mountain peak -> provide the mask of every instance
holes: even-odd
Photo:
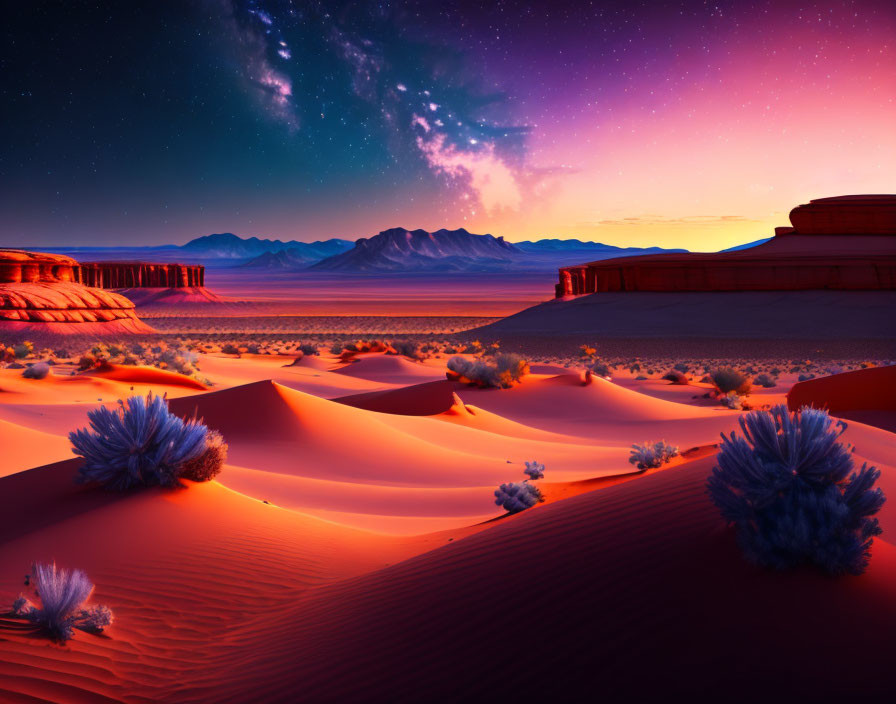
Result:
[[[442,229],[432,232],[421,229],[411,230],[401,227],[395,227],[383,231],[373,237],[359,239],[351,250],[315,264],[312,268],[326,270],[371,271],[489,271],[502,268],[521,257],[524,253],[500,237],[472,234],[463,228],[454,230]]]

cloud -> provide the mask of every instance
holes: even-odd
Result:
[[[757,223],[761,221],[738,215],[700,215],[672,218],[656,215],[645,215],[641,216],[602,220],[595,222],[586,222],[581,225],[591,227],[595,226],[654,225],[701,225],[716,226],[722,224],[738,222],[745,223]]]
[[[416,143],[430,167],[437,172],[464,183],[476,196],[487,213],[502,209],[518,209],[522,202],[521,186],[515,172],[496,155],[494,145],[488,143],[475,151],[468,151],[446,144],[445,134],[435,134],[431,138],[417,137]]]

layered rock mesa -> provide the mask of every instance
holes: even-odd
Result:
[[[144,333],[154,331],[137,318],[133,303],[121,295],[81,284],[81,267],[77,261],[67,256],[19,250],[0,250],[0,329],[7,332],[26,331],[102,334],[115,334],[125,332]]]
[[[790,214],[791,227],[776,227],[775,236],[766,243],[746,249],[721,253],[676,253],[617,258],[561,268],[555,297],[613,291],[680,292],[807,290],[896,290],[896,195],[850,195],[812,200],[793,209]]]
[[[196,288],[204,286],[204,265],[187,265],[172,263],[156,263],[116,261],[80,263],[75,273],[76,281],[88,286],[111,289],[138,288]]]

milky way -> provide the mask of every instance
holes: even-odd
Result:
[[[385,11],[381,7],[339,19],[331,12],[332,4],[222,1],[225,12],[232,18],[231,29],[242,63],[242,73],[264,113],[290,130],[299,129],[305,113],[327,104],[332,93],[328,85],[304,83],[301,92],[294,92],[294,82],[301,82],[309,44],[335,61],[324,82],[337,84],[370,107],[371,133],[387,130],[394,159],[416,159],[457,196],[454,206],[475,217],[478,208],[490,213],[501,209],[517,209],[534,178],[525,165],[525,139],[529,126],[494,120],[494,114],[507,114],[504,95],[490,93],[472,77],[456,52],[433,44],[423,46],[401,33],[401,13]],[[332,102],[344,103],[344,95]]]

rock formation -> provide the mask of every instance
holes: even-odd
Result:
[[[77,264],[76,281],[87,286],[110,289],[127,288],[183,288],[204,286],[204,267],[200,265],[185,265],[173,263],[157,263],[110,261]]]
[[[790,214],[792,227],[776,228],[775,236],[767,242],[751,248],[720,253],[659,254],[604,260],[560,269],[556,297],[613,291],[687,292],[691,291],[854,290],[896,290],[896,195],[858,195],[819,199],[797,207]]]
[[[0,332],[36,331],[97,334],[131,332],[139,333],[152,332],[151,328],[138,319],[134,310],[134,304],[123,296],[97,288],[81,285],[81,268],[77,261],[67,256],[14,250],[0,250]]]

